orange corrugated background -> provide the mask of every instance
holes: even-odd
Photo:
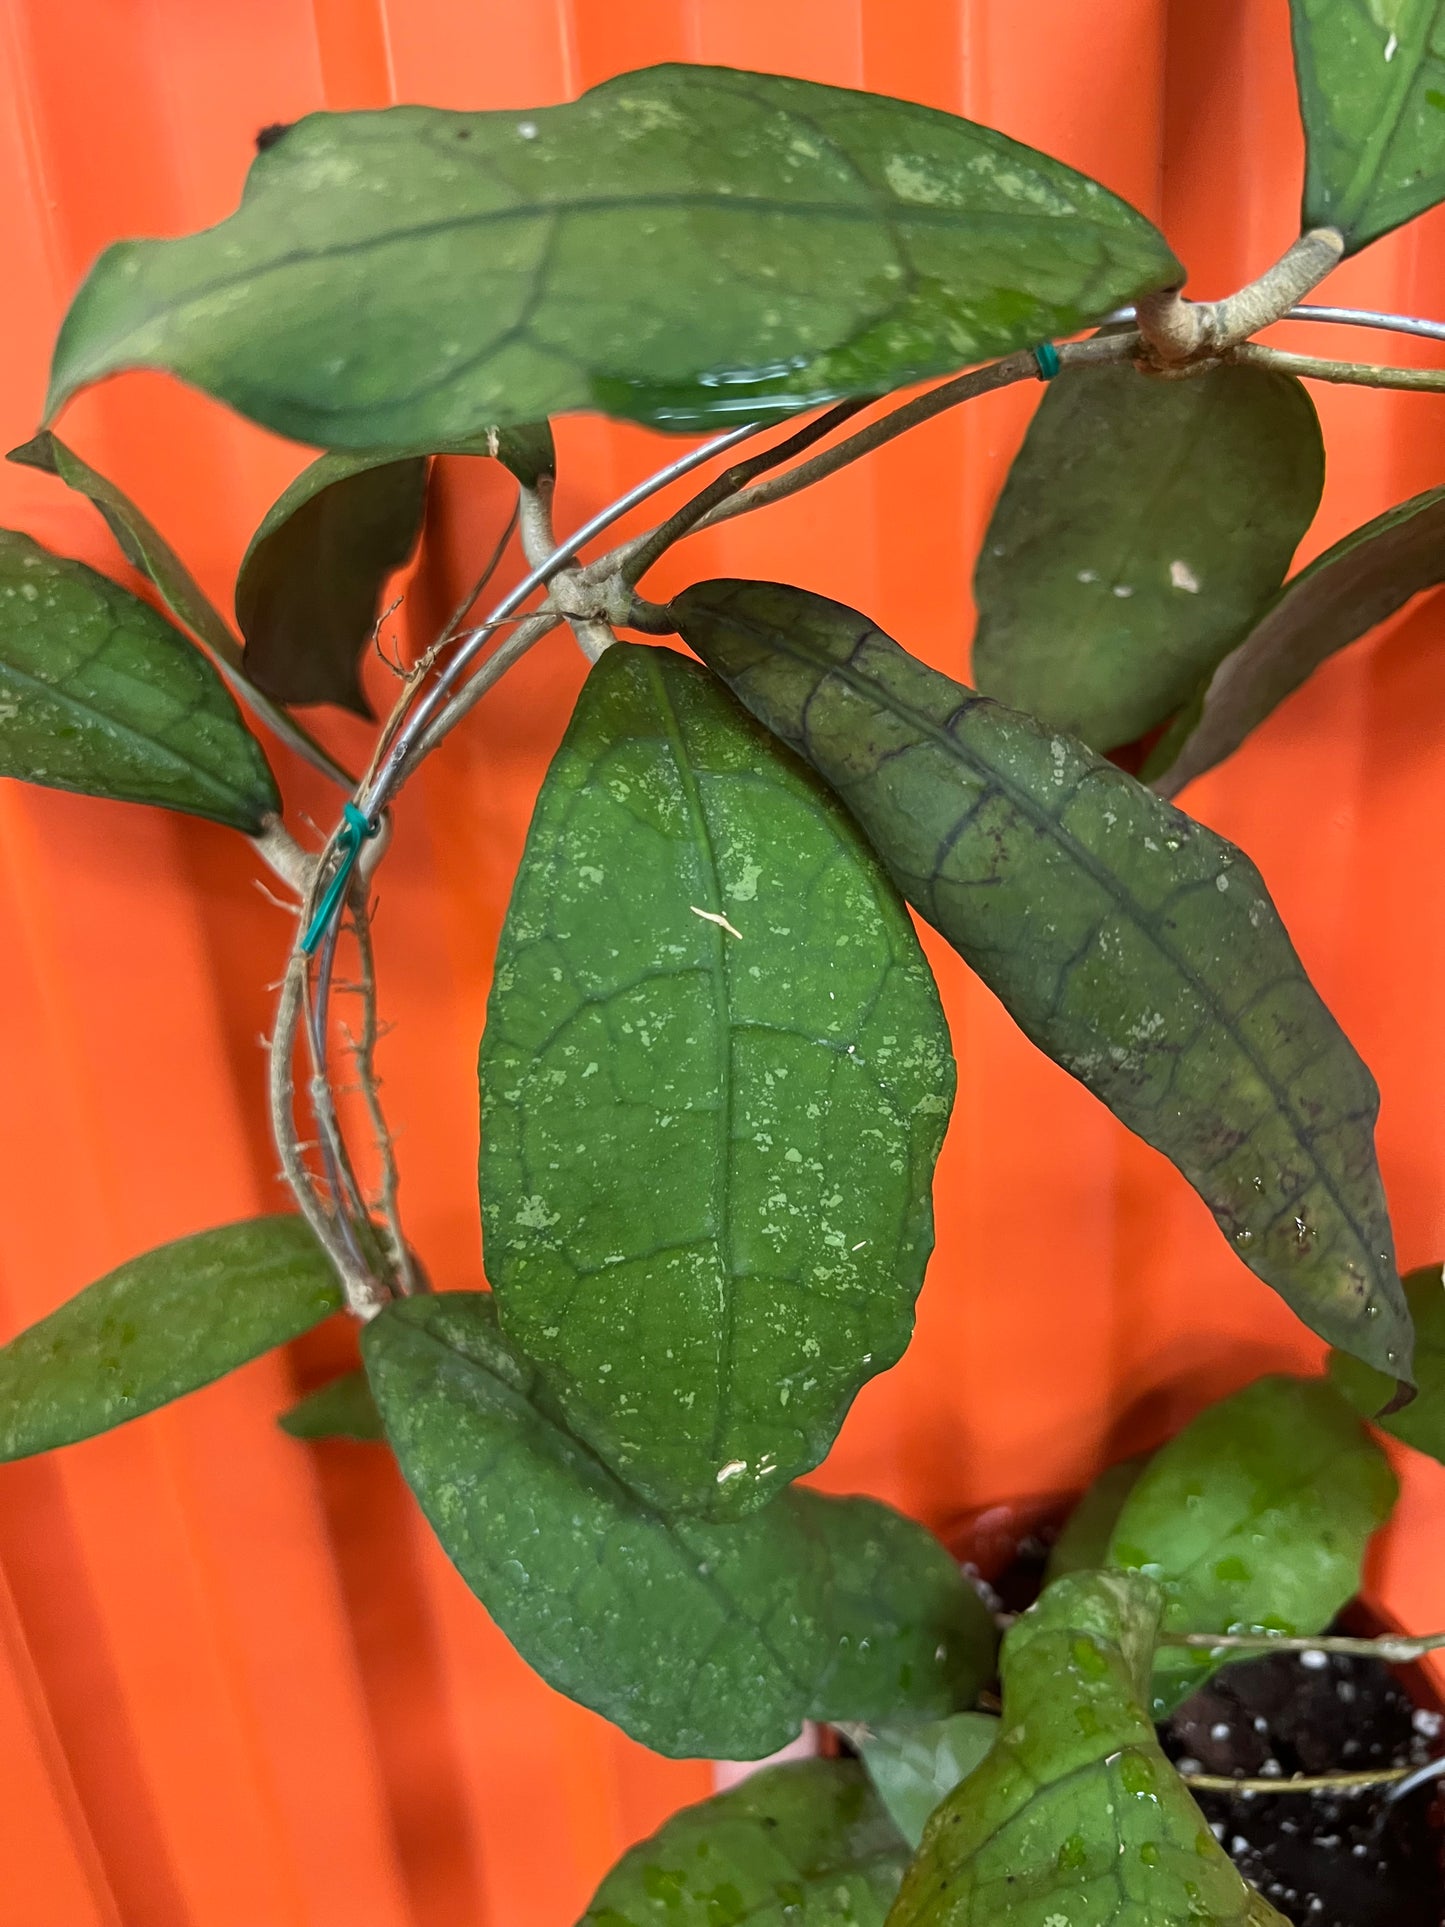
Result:
[[[0,1468],[0,1927],[566,1927],[613,1856],[709,1783],[706,1767],[659,1762],[537,1683],[453,1576],[380,1452],[293,1445],[270,1422],[296,1389],[348,1355],[341,1332],[322,1334],[148,1421],[46,1460]],[[346,0],[0,0],[0,433],[7,447],[34,430],[53,329],[87,262],[113,237],[192,230],[232,208],[259,126],[312,110],[414,100],[471,108],[541,104],[657,58],[721,61],[895,92],[986,120],[1093,173],[1163,222],[1202,295],[1227,291],[1278,254],[1294,233],[1300,163],[1283,0]],[[1265,1364],[1317,1358],[1319,1349],[1230,1255],[1185,1186],[1025,1044],[954,960],[934,949],[956,1028],[962,1091],[938,1185],[941,1237],[909,1359],[862,1395],[825,1476],[837,1488],[868,1488],[935,1522],[968,1505],[1061,1486]],[[280,1203],[261,1115],[259,1039],[287,935],[242,840],[203,824],[0,784],[1,1328],[27,1324],[111,1264],[159,1240]],[[1429,601],[1337,663],[1187,802],[1259,860],[1309,967],[1384,1087],[1380,1148],[1406,1263],[1445,1252],[1443,1135],[1445,635]],[[387,1097],[401,1134],[408,1223],[440,1282],[478,1283],[473,1056],[498,922],[537,780],[582,669],[562,637],[545,644],[409,788],[380,893]],[[1035,389],[949,416],[798,504],[692,543],[674,571],[786,576],[858,604],[943,668],[965,667],[970,557]],[[78,403],[68,436],[130,489],[222,600],[250,529],[302,457],[157,379],[129,377]],[[1402,496],[1445,479],[1445,402],[1323,390],[1331,482],[1310,551]],[[1445,1620],[1442,1471],[1412,1460],[1401,1517],[1374,1569],[1383,1604],[1418,1628]],[[1445,226],[1438,220],[1380,244],[1336,276],[1337,299],[1445,315]],[[436,567],[415,584],[406,615],[423,625],[467,572],[502,512],[502,479],[479,464],[445,479]],[[643,434],[580,421],[563,425],[562,524],[600,505],[661,453]],[[119,557],[89,508],[46,478],[0,469],[0,518],[111,569]],[[278,755],[289,799],[329,822],[335,796]],[[1413,352],[1397,343],[1331,334],[1326,351]]]

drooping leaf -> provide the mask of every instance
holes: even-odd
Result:
[[[1000,1721],[994,1715],[965,1711],[946,1720],[911,1726],[895,1723],[849,1729],[848,1736],[860,1754],[870,1778],[893,1821],[912,1849],[919,1845],[928,1819],[945,1797],[974,1770],[990,1750],[1000,1730]]]
[[[1296,71],[1307,144],[1303,226],[1338,228],[1352,253],[1445,199],[1445,0],[1291,0]]]
[[[814,1760],[764,1769],[731,1791],[684,1810],[630,1852],[608,1873],[579,1927],[720,1927],[746,1922],[748,1927],[882,1927],[908,1861],[907,1850],[856,1762]]]
[[[281,1429],[297,1439],[310,1440],[341,1438],[365,1442],[384,1441],[385,1432],[364,1370],[358,1369],[341,1376],[306,1395],[277,1419]]]
[[[1435,488],[1399,505],[1345,537],[1289,582],[1241,642],[1228,654],[1146,762],[1144,775],[1162,795],[1175,796],[1186,783],[1229,756],[1264,719],[1334,653],[1368,633],[1418,593],[1445,581],[1445,488]]]
[[[636,1498],[560,1420],[529,1364],[502,1339],[488,1294],[446,1293],[400,1300],[382,1311],[362,1333],[363,1356],[390,1443],[425,1513],[458,1571],[523,1657],[555,1688],[607,1716],[642,1743],[674,1756],[761,1757],[793,1739],[805,1718],[870,1720],[890,1716],[936,1717],[970,1702],[992,1668],[993,1622],[941,1547],[921,1528],[881,1505],[793,1490],[739,1525],[719,1526],[664,1515]]]
[[[956,945],[1031,1038],[1188,1176],[1239,1253],[1322,1336],[1400,1377],[1408,1376],[1410,1334],[1373,1147],[1376,1086],[1310,985],[1256,869],[1241,852],[1078,744],[926,668],[855,612],[795,588],[720,581],[689,589],[672,607],[684,636],[771,729],[802,752],[847,802],[910,902]]]
[[[1304,1636],[1322,1631],[1359,1588],[1363,1558],[1370,1537],[1389,1515],[1398,1488],[1387,1461],[1339,1393],[1324,1381],[1268,1376],[1206,1410],[1155,1455],[1121,1507],[1108,1548],[1108,1565],[1144,1570],[1161,1582],[1166,1602],[1162,1629],[1171,1633],[1273,1632]],[[1208,1650],[1163,1646],[1156,1657],[1153,1684],[1154,1717],[1162,1719],[1218,1667]]]
[[[878,392],[1077,329],[1122,301],[1181,278],[1168,246],[1143,217],[1085,177],[990,130],[922,106],[786,78],[715,68],[664,66],[619,76],[562,107],[463,114],[425,108],[307,116],[257,157],[238,212],[214,228],[179,240],[122,243],[103,254],[70,309],[55,354],[48,415],[80,387],[126,367],[164,367],[284,434],[337,449],[428,443],[586,407],[678,430],[797,409],[831,397]]]
[[[1420,1391],[1414,1400],[1397,1412],[1386,1411],[1396,1395],[1395,1381],[1340,1352],[1330,1354],[1329,1377],[1358,1412],[1388,1434],[1445,1463],[1445,1295],[1440,1264],[1412,1271],[1404,1280],[1405,1295],[1415,1325],[1415,1378]]]
[[[1120,1510],[1148,1462],[1148,1454],[1118,1462],[1101,1473],[1078,1502],[1050,1552],[1046,1572],[1048,1582],[1072,1572],[1099,1569],[1108,1563],[1108,1552]]]
[[[208,661],[149,605],[79,562],[53,555],[22,533],[0,530],[0,774],[56,788],[177,809],[255,834],[280,805],[264,754]]]
[[[903,905],[855,826],[818,780],[756,725],[715,678],[673,650],[620,643],[597,661],[540,796],[501,941],[482,1049],[482,1198],[487,1265],[505,1331],[540,1368],[567,1419],[637,1491],[662,1507],[724,1518],[746,1514],[824,1456],[859,1386],[902,1355],[932,1241],[931,1178],[954,1091],[950,1041],[932,978]]]
[[[21,1458],[101,1433],[189,1393],[309,1329],[341,1305],[341,1289],[321,1247],[300,1217],[279,1216],[250,1220],[187,1237],[155,1249],[117,1268],[0,1348],[0,1460]]]
[[[1287,1922],[1241,1879],[1162,1751],[1143,1703],[1161,1602],[1158,1586],[1142,1575],[1079,1572],[1055,1582],[1006,1635],[1002,1651],[1003,1731],[989,1755],[934,1814],[890,1918],[890,1927],[1130,1927],[1287,1927]]]
[[[1325,472],[1322,437],[1314,408],[1301,382],[1270,370],[1226,365],[1185,381],[1148,379],[1127,364],[1068,367],[1049,385],[993,515],[974,578],[979,624],[973,647],[973,674],[979,689],[1105,751],[1137,739],[1178,710],[1277,588],[1318,506]]]

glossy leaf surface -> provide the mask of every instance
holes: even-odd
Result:
[[[364,1370],[358,1369],[319,1387],[304,1397],[277,1419],[281,1429],[297,1439],[310,1440],[341,1438],[364,1442],[384,1441],[385,1432]]]
[[[1162,1751],[1143,1703],[1161,1600],[1157,1586],[1141,1575],[1079,1572],[1048,1588],[1005,1637],[1002,1656],[1003,1730],[991,1753],[934,1815],[890,1919],[891,1927],[1177,1927],[1287,1927],[1282,1917],[1243,1882]]]
[[[875,1788],[900,1832],[913,1849],[919,1845],[928,1819],[940,1803],[985,1758],[1000,1730],[1000,1720],[989,1714],[965,1711],[946,1720],[913,1726],[897,1724],[849,1729],[848,1737],[856,1746]]]
[[[1049,384],[992,518],[976,570],[973,675],[979,689],[1105,751],[1137,739],[1178,710],[1278,587],[1320,501],[1325,455],[1315,409],[1300,381],[1265,369],[1225,366],[1183,382],[1146,378],[1126,364],[1068,367]]]
[[[1164,1631],[1179,1633],[1270,1631],[1303,1636],[1322,1631],[1358,1590],[1368,1539],[1390,1514],[1397,1486],[1387,1461],[1342,1397],[1324,1381],[1271,1376],[1207,1409],[1153,1457],[1121,1508],[1109,1546],[1108,1564],[1147,1572],[1161,1582],[1165,1597]],[[1156,1658],[1153,1687],[1155,1718],[1163,1718],[1217,1668],[1208,1651],[1163,1647]]]
[[[761,1757],[793,1739],[805,1717],[868,1720],[912,1712],[929,1719],[969,1703],[991,1670],[994,1633],[988,1614],[941,1547],[921,1528],[876,1503],[791,1491],[742,1524],[722,1527],[666,1517],[636,1498],[558,1419],[532,1368],[501,1338],[489,1295],[448,1293],[398,1301],[369,1323],[361,1337],[364,1359],[391,1446],[438,1537],[464,1579],[523,1657],[555,1688],[608,1717],[645,1745],[675,1756]]]
[[[266,758],[208,660],[148,604],[79,562],[53,555],[21,533],[0,530],[0,775],[120,800],[155,804],[214,820],[255,835],[280,801]]]
[[[246,1221],[175,1241],[128,1262],[81,1292],[0,1349],[0,1459],[18,1459],[103,1432],[183,1396],[309,1329],[341,1305],[341,1290],[326,1256],[300,1217],[270,1217]]]
[[[854,824],[818,780],[753,721],[713,676],[672,650],[619,643],[594,666],[540,796],[501,940],[482,1051],[482,1200],[488,1273],[507,1335],[539,1365],[568,1420],[636,1490],[663,1507],[723,1518],[746,1514],[824,1456],[858,1388],[903,1352],[932,1240],[931,1179],[954,1091],[952,1049],[934,985],[905,908]]]
[[[179,240],[124,242],[103,254],[71,307],[55,353],[49,413],[82,386],[127,367],[163,367],[290,437],[335,448],[395,448],[586,407],[680,430],[798,408],[835,396],[877,392],[1076,329],[1127,299],[1180,278],[1168,246],[1143,217],[1085,177],[988,129],[926,107],[771,75],[675,65],[621,75],[564,106],[466,115],[421,107],[305,117],[257,157],[238,212],[215,228]]]
[[[601,1884],[580,1927],[723,1927],[726,1922],[756,1927],[882,1927],[908,1861],[908,1852],[860,1768],[854,1762],[817,1760],[765,1769],[735,1789],[682,1811],[625,1856]]]
[[[1148,1462],[1146,1454],[1110,1466],[1093,1482],[1073,1510],[1050,1551],[1046,1572],[1048,1582],[1074,1571],[1099,1569],[1107,1565],[1109,1548],[1121,1508]]]
[[[1356,1410],[1384,1432],[1445,1463],[1445,1288],[1440,1265],[1429,1265],[1408,1274],[1403,1283],[1416,1334],[1415,1376],[1419,1389],[1416,1398],[1397,1412],[1386,1412],[1397,1392],[1394,1381],[1343,1353],[1333,1352],[1329,1361],[1330,1379]]]
[[[846,801],[910,902],[956,946],[1033,1040],[1190,1178],[1239,1254],[1322,1336],[1405,1377],[1411,1342],[1373,1146],[1376,1086],[1307,979],[1257,871],[1244,854],[1081,746],[925,667],[857,613],[798,589],[726,580],[689,589],[672,607],[685,638],[781,739],[800,750]]]

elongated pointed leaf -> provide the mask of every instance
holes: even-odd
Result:
[[[1121,1507],[1109,1545],[1107,1564],[1146,1571],[1162,1584],[1165,1597],[1164,1630],[1172,1633],[1273,1632],[1305,1636],[1322,1631],[1358,1590],[1368,1539],[1390,1514],[1398,1488],[1387,1461],[1339,1393],[1324,1381],[1268,1376],[1205,1411],[1152,1458]],[[1163,1647],[1156,1657],[1152,1688],[1154,1717],[1166,1718],[1219,1664],[1208,1651]]]
[[[339,1438],[365,1442],[384,1441],[385,1432],[364,1370],[359,1369],[342,1376],[308,1394],[279,1418],[278,1423],[292,1437],[304,1440]]]
[[[579,1927],[742,1927],[882,1927],[909,1858],[903,1843],[856,1762],[818,1760],[764,1769],[733,1790],[683,1810],[619,1861],[597,1892]]]
[[[1418,593],[1445,581],[1445,488],[1436,488],[1394,508],[1342,539],[1288,583],[1255,625],[1222,662],[1145,764],[1144,775],[1162,795],[1175,796],[1186,783],[1232,754],[1248,734],[1334,653],[1368,633]]]
[[[972,670],[979,689],[1103,750],[1136,740],[1178,710],[1278,588],[1319,503],[1324,473],[1323,443],[1315,410],[1301,382],[1266,369],[1225,366],[1188,381],[1151,380],[1127,365],[1067,368],[1049,385],[992,518],[974,580],[979,619]]]
[[[1397,1412],[1387,1411],[1397,1392],[1393,1380],[1341,1352],[1333,1352],[1329,1361],[1330,1379],[1356,1410],[1384,1432],[1445,1463],[1445,1288],[1442,1284],[1442,1268],[1437,1263],[1409,1273],[1403,1283],[1415,1330],[1415,1377],[1420,1391],[1414,1400]]]
[[[919,1846],[929,1817],[948,1794],[979,1765],[993,1745],[1002,1726],[996,1716],[966,1711],[946,1720],[913,1726],[894,1724],[850,1729],[848,1736],[856,1746],[874,1786],[893,1821],[911,1848]]]
[[[1046,1572],[1048,1582],[1074,1571],[1099,1569],[1105,1565],[1120,1510],[1149,1460],[1145,1454],[1108,1467],[1091,1485],[1072,1512],[1050,1552]]]
[[[568,1419],[635,1489],[661,1506],[726,1519],[752,1510],[824,1456],[859,1386],[903,1353],[932,1240],[931,1179],[953,1095],[952,1050],[935,988],[904,906],[853,823],[817,779],[757,726],[713,676],[670,649],[618,644],[594,666],[540,797],[503,933],[482,1049],[482,1199],[487,1267],[507,1334],[538,1364]]]
[[[1208,1927],[1287,1927],[1287,1922],[1241,1879],[1159,1745],[1143,1703],[1161,1602],[1158,1587],[1141,1575],[1080,1572],[1054,1583],[1006,1636],[1002,1652],[1003,1732],[989,1755],[935,1813],[890,1918],[890,1927]]]
[[[56,350],[48,413],[85,385],[128,366],[164,367],[286,435],[332,447],[397,447],[586,407],[676,429],[805,407],[828,397],[877,392],[1076,329],[1138,293],[1176,282],[1182,270],[1144,217],[1081,175],[992,131],[922,106],[776,76],[669,65],[620,76],[563,107],[466,115],[410,106],[379,113],[307,116],[257,157],[239,211],[215,228],[176,241],[123,243],[103,254],[70,310]]]
[[[1296,71],[1308,146],[1303,226],[1338,228],[1352,253],[1445,199],[1445,0],[1291,0]]]
[[[181,1397],[311,1328],[341,1305],[340,1288],[330,1264],[303,1220],[297,1217],[267,1217],[239,1223],[171,1242],[122,1265],[0,1348],[0,1460],[21,1458],[90,1437]]]
[[[803,753],[846,801],[907,897],[966,957],[1028,1035],[1189,1177],[1238,1253],[1322,1336],[1400,1377],[1408,1375],[1410,1334],[1373,1147],[1376,1086],[1307,980],[1258,873],[1245,855],[1086,749],[924,667],[857,613],[794,588],[720,581],[688,590],[672,607],[684,636],[771,729]]]
[[[869,1720],[911,1711],[929,1719],[970,1702],[992,1667],[993,1627],[986,1610],[937,1543],[919,1527],[878,1504],[793,1491],[738,1526],[668,1518],[635,1498],[557,1418],[531,1367],[501,1338],[489,1295],[449,1293],[397,1301],[368,1325],[361,1340],[366,1367],[391,1445],[432,1526],[462,1576],[521,1654],[554,1687],[607,1716],[644,1744],[677,1756],[760,1757],[793,1739],[804,1718]]]
[[[209,662],[150,606],[79,562],[53,555],[21,533],[0,530],[0,774],[57,788],[176,809],[255,834],[279,807],[279,797],[265,756]]]

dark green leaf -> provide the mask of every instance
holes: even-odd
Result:
[[[85,385],[126,367],[164,367],[286,435],[332,447],[398,447],[586,407],[682,430],[886,389],[1074,330],[1135,295],[1178,281],[1182,271],[1151,224],[1091,180],[990,130],[925,107],[781,77],[683,65],[621,75],[566,106],[468,115],[423,108],[306,117],[256,159],[239,211],[215,228],[174,241],[122,243],[103,254],[71,308],[57,346],[48,413]]]
[[[0,530],[0,774],[67,790],[178,809],[255,834],[280,805],[264,754],[208,661],[149,605],[79,562],[52,555],[22,533]]]
[[[1287,1927],[1285,1920],[1243,1882],[1159,1746],[1143,1704],[1161,1601],[1157,1585],[1138,1574],[1080,1573],[1058,1580],[1006,1635],[1002,1652],[1003,1732],[989,1755],[934,1815],[890,1919],[890,1927],[1179,1927]]]
[[[364,1370],[358,1369],[312,1391],[279,1418],[278,1423],[290,1436],[305,1440],[340,1438],[369,1442],[385,1440],[385,1432]]]
[[[1441,1266],[1436,1264],[1411,1272],[1404,1281],[1405,1296],[1416,1328],[1415,1373],[1419,1395],[1401,1410],[1380,1417],[1393,1400],[1397,1390],[1394,1380],[1337,1351],[1329,1359],[1330,1378],[1356,1409],[1386,1433],[1445,1463],[1445,1299]]]
[[[300,1217],[267,1217],[239,1223],[172,1242],[120,1266],[0,1349],[0,1460],[21,1458],[106,1431],[205,1385],[320,1322],[341,1304],[340,1286],[320,1246]]]
[[[539,800],[501,941],[482,1052],[482,1197],[488,1272],[507,1334],[538,1365],[571,1425],[653,1504],[723,1519],[748,1513],[824,1456],[858,1388],[904,1351],[932,1239],[931,1180],[955,1085],[948,1029],[908,914],[856,827],[814,776],[763,732],[712,676],[673,650],[619,643],[594,666]]]
[[[1315,410],[1300,381],[1268,370],[1224,365],[1191,380],[1146,379],[1128,365],[1068,367],[1049,385],[992,518],[974,579],[979,625],[972,655],[979,689],[1103,750],[1134,741],[1179,709],[1277,588],[1318,506],[1324,475],[1323,445]]]
[[[688,590],[672,607],[687,640],[782,740],[796,746],[842,795],[909,900],[955,944],[1036,1043],[1101,1097],[1129,1127],[1172,1159],[1201,1193],[1239,1254],[1323,1336],[1400,1377],[1408,1374],[1410,1335],[1373,1148],[1374,1082],[1309,984],[1256,869],[1242,853],[1082,747],[924,667],[855,612],[793,588],[720,581]]]
[[[1107,1564],[1146,1571],[1161,1582],[1166,1598],[1163,1629],[1172,1633],[1272,1632],[1305,1636],[1322,1631],[1358,1590],[1368,1539],[1389,1515],[1398,1488],[1387,1461],[1343,1399],[1325,1381],[1266,1377],[1205,1411],[1153,1457],[1121,1508],[1109,1546]],[[1156,1657],[1153,1686],[1155,1718],[1164,1718],[1217,1667],[1209,1651],[1163,1647]]]
[[[740,1525],[718,1526],[663,1516],[634,1497],[558,1419],[532,1369],[500,1336],[488,1295],[448,1293],[399,1301],[383,1310],[362,1333],[363,1357],[391,1444],[438,1537],[465,1580],[521,1654],[555,1688],[612,1719],[638,1741],[674,1756],[759,1757],[790,1741],[804,1718],[868,1720],[891,1716],[935,1717],[970,1702],[992,1668],[993,1623],[948,1556],[923,1529],[870,1500],[836,1500],[794,1489]]]
[[[894,1724],[849,1729],[848,1738],[857,1748],[875,1788],[900,1832],[913,1849],[919,1845],[928,1819],[942,1800],[979,1764],[992,1747],[1000,1729],[1000,1720],[989,1714],[968,1711],[942,1721],[913,1726]]]
[[[1095,1481],[1075,1507],[1049,1554],[1046,1578],[1050,1581],[1075,1571],[1099,1569],[1107,1564],[1108,1550],[1120,1510],[1148,1462],[1148,1455],[1139,1455],[1108,1468]]]
[[[624,1857],[603,1881],[580,1927],[743,1927],[882,1927],[908,1861],[908,1853],[856,1762],[818,1760],[765,1769],[729,1792],[682,1811]]]
[[[1291,0],[1296,71],[1308,147],[1303,219],[1304,228],[1333,227],[1342,232],[1351,253],[1445,199],[1445,0]]]
[[[1420,592],[1445,580],[1445,488],[1435,488],[1391,510],[1342,539],[1288,583],[1254,627],[1224,660],[1147,761],[1144,774],[1167,797],[1232,753],[1247,735],[1334,653],[1363,636]]]

